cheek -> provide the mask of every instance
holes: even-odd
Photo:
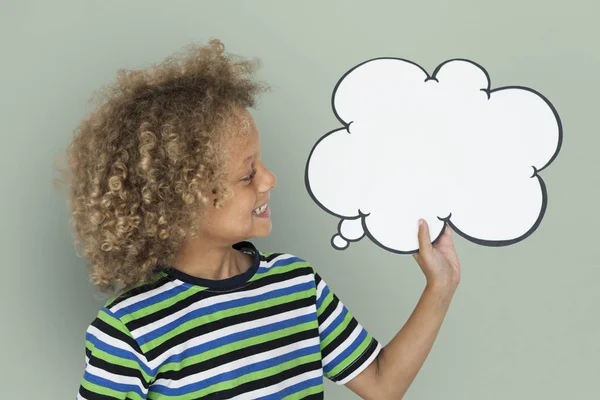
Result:
[[[247,212],[253,213],[251,212],[253,211],[257,201],[257,196],[253,193],[246,198],[246,208]]]
[[[251,214],[254,209],[256,202],[256,197],[253,191],[249,190],[243,193],[239,193],[235,200],[236,207],[236,214],[241,218],[246,218]]]

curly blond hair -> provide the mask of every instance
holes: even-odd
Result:
[[[92,283],[105,293],[119,287],[131,287],[150,280],[158,264],[171,264],[185,238],[198,232],[198,220],[209,203],[221,208],[231,191],[224,179],[227,156],[222,139],[236,110],[255,106],[257,95],[267,88],[252,76],[258,65],[257,60],[248,60],[226,53],[220,40],[212,40],[207,46],[189,45],[184,51],[170,56],[160,63],[141,70],[118,70],[116,81],[96,92],[91,101],[98,107],[77,126],[73,139],[65,153],[66,167],[57,169],[64,174],[60,182],[70,187],[71,224],[79,254],[87,260]]]

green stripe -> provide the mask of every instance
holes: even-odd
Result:
[[[316,385],[296,393],[294,393],[283,398],[282,400],[290,400],[303,399],[310,395],[312,395],[324,392],[324,388],[322,383],[317,385]]]
[[[301,268],[309,267],[309,263],[302,261],[297,261],[282,265],[276,266],[268,268],[265,272],[259,274],[255,274],[249,281],[254,281],[266,277],[273,275],[280,274],[284,274],[293,270]]]
[[[149,315],[169,307],[175,303],[178,302],[205,290],[207,288],[196,286],[190,286],[188,289],[172,297],[166,299],[158,303],[153,304],[122,317],[123,322],[126,324],[132,321]],[[272,268],[270,268],[265,274],[256,274],[248,281],[254,281],[264,277],[270,276],[276,274],[283,274],[298,268],[307,267],[309,263],[303,262],[295,262],[288,264]]]
[[[126,324],[134,320],[142,318],[167,308],[200,292],[206,290],[205,288],[197,286],[193,286],[189,285],[187,289],[181,292],[174,296],[165,299],[157,303],[148,306],[136,311],[123,316],[122,319],[125,324]]]
[[[367,335],[365,339],[355,351],[353,352],[345,359],[329,372],[328,376],[334,377],[340,373],[360,358],[367,349],[372,339],[370,335]]]
[[[232,343],[229,343],[212,350],[193,356],[184,359],[179,362],[174,362],[163,365],[159,368],[158,373],[163,373],[169,371],[175,371],[216,357],[225,354],[259,344],[271,341],[277,338],[281,338],[312,329],[316,329],[318,326],[317,321],[311,321],[302,324],[272,332],[263,334]]]
[[[104,305],[106,308],[110,308],[113,302],[117,300],[121,297],[127,294],[133,290],[145,285],[154,283],[168,274],[161,272],[156,275],[151,280],[143,282],[130,286],[119,292],[113,295]]]
[[[106,352],[102,350],[96,348],[90,341],[86,341],[86,346],[92,353],[93,357],[100,359],[112,364],[130,368],[141,372],[146,382],[150,382],[153,378],[146,373],[140,366],[138,362],[128,359],[119,357]]]
[[[82,386],[93,393],[99,394],[107,396],[111,396],[118,399],[122,399],[124,394],[126,394],[128,399],[135,400],[143,400],[145,399],[135,392],[131,392],[125,393],[120,392],[91,383],[84,379],[83,379],[81,383]]]
[[[129,331],[124,325],[121,320],[108,313],[102,309],[98,312],[98,318],[106,323],[112,327],[118,330],[127,336],[133,338]]]
[[[326,297],[323,300],[320,307],[318,308],[317,313],[320,316],[329,305],[334,299],[334,296],[332,291],[330,290]]]
[[[345,317],[343,321],[325,338],[322,338],[321,344],[321,348],[323,349],[328,345],[338,336],[345,330],[346,330],[353,317],[350,312],[347,312]]]
[[[298,299],[307,298],[311,296],[313,291],[309,289],[301,292],[297,292],[287,295],[250,304],[215,312],[211,314],[203,315],[203,316],[187,322],[180,325],[166,334],[158,337],[142,346],[142,351],[146,352],[155,348],[172,338],[177,336],[187,331],[203,325],[210,322],[215,322],[227,317],[238,315],[246,314],[250,312],[294,301]]]
[[[171,400],[192,400],[209,394],[234,388],[240,384],[240,382],[250,382],[269,377],[297,366],[320,360],[320,353],[305,356],[262,370],[250,373],[228,381],[221,382],[198,391],[185,395],[168,397]],[[158,399],[160,397],[151,397],[154,399]]]

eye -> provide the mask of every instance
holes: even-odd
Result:
[[[253,169],[251,173],[246,177],[242,178],[242,181],[249,182],[251,182],[255,176],[257,171],[255,170],[257,169]]]

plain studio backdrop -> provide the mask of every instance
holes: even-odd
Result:
[[[522,243],[502,248],[482,247],[455,236],[463,271],[463,279],[432,351],[405,398],[410,399],[590,399],[600,397],[600,328],[599,313],[600,247],[598,243],[600,188],[598,176],[600,64],[598,15],[600,4],[592,1],[559,2],[511,0],[497,2],[473,0],[391,1],[126,1],[57,0],[47,1],[1,0],[0,5],[0,100],[2,183],[2,246],[3,262],[0,375],[3,399],[62,399],[75,397],[84,366],[84,332],[105,300],[90,287],[84,262],[74,254],[64,195],[52,188],[53,162],[70,140],[74,127],[88,111],[90,93],[113,79],[118,68],[139,68],[157,62],[191,42],[206,43],[212,36],[222,40],[229,51],[263,60],[260,74],[274,89],[263,97],[258,111],[254,112],[261,133],[264,158],[280,179],[272,199],[274,235],[255,242],[261,250],[294,253],[310,261],[362,324],[384,344],[400,329],[412,311],[426,282],[413,257],[390,254],[365,239],[340,252],[329,245],[339,223],[313,203],[304,185],[304,168],[311,147],[325,132],[341,127],[331,109],[331,93],[336,82],[350,67],[373,57],[401,57],[416,62],[430,72],[440,63],[451,58],[466,58],[481,64],[490,74],[492,87],[523,84],[547,96],[559,112],[564,128],[564,142],[558,158],[542,174],[548,189],[548,210],[538,230]],[[349,390],[326,383],[327,400],[356,398]]]

